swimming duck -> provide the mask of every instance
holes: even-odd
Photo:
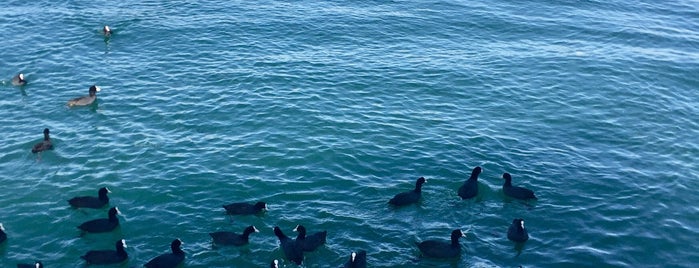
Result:
[[[80,196],[72,198],[68,201],[71,206],[78,208],[93,208],[97,209],[103,207],[109,203],[109,199],[107,195],[110,191],[105,187],[103,187],[98,190],[98,197],[90,196]]]
[[[5,231],[4,227],[1,222],[0,225],[0,243],[4,242],[7,238],[7,235]]]
[[[301,265],[304,258],[303,254],[303,250],[301,246],[297,245],[296,241],[290,238],[284,234],[278,226],[275,226],[273,229],[275,234],[280,242],[280,246],[285,255],[287,259],[297,264],[297,265]]]
[[[32,153],[36,153],[41,152],[47,150],[53,149],[52,143],[50,139],[49,134],[50,132],[48,128],[45,128],[43,132],[44,134],[44,140],[41,142],[34,145],[32,149]]]
[[[293,231],[299,232],[296,239],[296,243],[305,251],[309,252],[314,250],[320,246],[326,243],[327,231],[318,232],[307,236],[306,233],[306,228],[302,225],[298,225]]]
[[[512,223],[508,229],[507,235],[508,239],[512,241],[521,243],[527,241],[529,237],[527,231],[524,226],[524,220],[520,218],[518,219],[513,219]]]
[[[16,86],[21,86],[26,85],[27,82],[26,81],[24,78],[24,77],[23,73],[19,73],[19,74],[12,78],[12,84]]]
[[[505,181],[502,187],[504,194],[510,197],[518,199],[537,199],[533,191],[522,187],[516,186],[512,186],[511,182],[512,178],[509,173],[505,173],[501,176]]]
[[[478,193],[478,185],[477,180],[479,175],[482,171],[481,167],[477,166],[472,171],[470,178],[466,180],[463,184],[458,190],[458,195],[463,199],[467,199],[475,197]]]
[[[33,264],[17,264],[17,268],[43,268],[43,265],[41,261],[37,261]]]
[[[462,231],[458,229],[452,231],[451,236],[450,242],[443,241],[439,240],[428,240],[418,243],[417,245],[420,251],[424,256],[434,258],[455,258],[460,256],[461,247],[458,241],[460,237],[465,237]]]
[[[223,206],[227,213],[233,215],[251,215],[259,213],[264,209],[266,210],[267,206],[265,202],[259,202],[252,204],[241,202],[234,203],[228,204]]]
[[[242,246],[249,243],[249,235],[254,232],[259,232],[259,230],[255,228],[255,226],[251,225],[244,229],[243,234],[236,234],[238,233],[224,231],[209,233],[212,238],[214,243],[220,245],[225,245]]]
[[[112,30],[108,27],[110,26],[106,25],[103,28],[103,33],[105,37],[110,37],[112,33]]]
[[[409,191],[396,194],[393,198],[389,200],[389,204],[396,206],[401,206],[408,205],[413,203],[417,203],[421,197],[421,187],[426,181],[425,177],[421,177],[417,179],[414,190]]]
[[[345,263],[344,268],[363,268],[367,267],[366,256],[366,251],[362,250],[358,252],[352,252],[349,260]]]
[[[85,232],[94,233],[98,233],[109,232],[115,229],[119,224],[119,220],[117,216],[120,213],[117,207],[112,207],[108,212],[108,218],[104,218],[87,221],[81,224],[78,228]]]
[[[84,106],[91,105],[96,99],[96,92],[99,92],[101,89],[95,85],[92,85],[89,89],[89,94],[88,96],[84,96],[72,99],[67,102],[68,107],[77,106]]]
[[[176,239],[171,242],[171,253],[162,254],[152,259],[147,263],[146,262],[145,267],[151,268],[172,267],[176,267],[184,261],[185,257],[185,252],[181,248],[182,243],[180,239]]]
[[[128,255],[125,249],[127,247],[124,239],[121,239],[116,242],[115,250],[92,250],[88,251],[85,255],[79,257],[86,260],[87,264],[103,265],[110,264],[115,264],[124,262],[128,257]]]

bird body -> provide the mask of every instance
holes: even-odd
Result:
[[[265,202],[258,202],[254,204],[251,204],[243,202],[238,202],[236,203],[231,203],[223,206],[227,213],[233,215],[251,215],[259,213],[264,209],[267,209],[267,206]]]
[[[280,242],[280,246],[286,258],[291,261],[297,264],[297,265],[301,265],[304,258],[303,254],[303,250],[301,246],[296,243],[296,241],[290,238],[284,234],[278,226],[274,226],[274,232]]]
[[[108,204],[109,200],[107,195],[110,191],[105,187],[103,187],[98,190],[98,197],[90,196],[80,196],[72,198],[67,202],[72,206],[78,208],[92,208],[96,209],[101,208]]]
[[[526,241],[530,238],[529,237],[528,233],[524,226],[524,220],[520,218],[518,219],[514,219],[508,230],[507,236],[509,240],[521,243]]]
[[[185,252],[181,248],[182,241],[178,239],[174,239],[171,244],[171,253],[162,254],[152,259],[147,263],[143,266],[150,268],[172,268],[176,267],[184,261],[185,257]]]
[[[214,243],[220,245],[225,245],[242,246],[249,243],[249,235],[254,232],[260,232],[252,224],[244,230],[242,234],[238,234],[233,232],[225,232],[225,231],[209,233],[212,238]]]
[[[426,181],[425,177],[420,177],[416,182],[415,188],[413,190],[396,194],[393,198],[389,200],[389,204],[396,206],[402,206],[417,203],[421,197],[421,187]]]
[[[100,91],[101,89],[95,85],[92,85],[89,89],[89,95],[87,96],[83,96],[72,99],[67,102],[68,107],[77,106],[84,106],[91,105],[96,99],[96,92]]]
[[[34,145],[32,149],[32,153],[36,153],[44,151],[53,149],[53,146],[49,135],[50,133],[49,129],[45,128],[43,132],[44,133],[44,137],[43,141]]]
[[[469,178],[463,184],[458,190],[458,195],[463,199],[469,199],[477,196],[478,192],[478,184],[477,180],[479,175],[482,171],[481,167],[478,166],[473,169],[471,174]]]
[[[23,73],[19,73],[19,74],[13,77],[12,80],[12,84],[16,86],[22,86],[26,85],[26,81],[24,78],[24,77]]]
[[[502,187],[503,192],[507,196],[518,199],[537,199],[533,191],[522,187],[516,186],[512,186],[511,182],[512,178],[509,173],[504,173],[502,178],[506,180],[505,181]]]
[[[127,247],[124,238],[116,242],[116,250],[93,250],[89,251],[84,255],[80,257],[85,260],[86,260],[87,264],[105,265],[106,264],[115,264],[123,262],[129,257],[125,249]]]
[[[305,251],[309,252],[314,250],[320,246],[325,244],[327,236],[327,231],[323,231],[315,233],[310,235],[306,235],[306,228],[302,225],[297,225],[297,227],[293,230],[299,233],[296,239],[296,243]]]
[[[367,266],[366,255],[366,251],[362,250],[358,252],[352,252],[349,260],[345,263],[343,267],[346,268],[366,268]]]
[[[92,233],[98,233],[109,232],[115,229],[119,225],[119,221],[117,215],[119,212],[118,208],[112,207],[108,213],[108,218],[104,218],[87,221],[81,224],[78,228],[85,232]]]
[[[41,261],[37,261],[33,264],[17,264],[17,268],[43,268],[43,265]]]
[[[0,243],[1,243],[7,240],[7,235],[5,231],[4,227],[1,222],[0,225]]]
[[[460,252],[461,250],[460,245],[458,242],[459,238],[464,236],[463,232],[459,229],[452,231],[451,238],[450,242],[438,240],[428,240],[418,243],[417,245],[420,251],[424,256],[434,258],[455,258],[460,256]]]

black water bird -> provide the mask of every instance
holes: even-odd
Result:
[[[305,251],[309,252],[314,250],[320,246],[326,243],[327,231],[323,231],[308,235],[306,229],[303,225],[299,225],[293,230],[299,233],[296,239],[296,243]]]
[[[350,256],[350,259],[345,263],[343,267],[346,268],[363,268],[367,267],[366,255],[367,251],[362,250],[358,252],[352,252]]]
[[[26,81],[24,78],[24,77],[23,73],[19,73],[19,74],[13,77],[12,80],[12,84],[16,86],[22,86],[26,85],[27,82]]]
[[[6,232],[2,223],[0,223],[0,243],[2,243],[7,240],[7,236]]]
[[[90,94],[88,95],[75,98],[68,101],[67,104],[69,107],[76,106],[84,106],[91,105],[96,99],[96,92],[98,92],[102,89],[93,84],[89,89],[88,93]]]
[[[17,264],[17,268],[43,268],[43,265],[41,261],[37,261],[33,264]]]
[[[478,185],[477,180],[479,175],[482,171],[481,167],[478,166],[473,169],[470,177],[463,184],[458,190],[458,195],[463,199],[467,199],[475,197],[478,193]]]
[[[44,136],[44,137],[43,141],[34,145],[32,149],[32,153],[36,153],[44,151],[53,149],[53,146],[49,135],[50,133],[49,129],[45,128],[43,132]]]
[[[92,250],[88,251],[85,255],[79,257],[86,260],[87,264],[103,265],[110,264],[116,264],[124,262],[129,257],[125,249],[127,247],[124,238],[116,242],[115,250]]]
[[[421,190],[422,186],[427,180],[423,177],[419,177],[416,182],[414,190],[404,192],[397,194],[391,199],[390,199],[388,203],[395,206],[402,206],[411,204],[416,203],[420,200],[421,196]]]
[[[505,173],[501,176],[505,181],[502,187],[504,194],[510,197],[518,199],[537,199],[533,191],[522,187],[516,186],[512,186],[511,182],[512,178],[509,173]]]
[[[464,237],[465,236],[461,230],[457,229],[452,231],[451,238],[450,242],[438,240],[428,240],[418,243],[417,245],[420,251],[424,256],[432,258],[455,258],[460,256],[461,249],[460,245],[458,241],[460,237]]]
[[[512,241],[521,243],[527,241],[529,237],[528,233],[524,226],[524,220],[520,218],[512,220],[512,223],[508,229],[507,235],[508,239]]]
[[[238,234],[233,232],[222,231],[210,233],[209,234],[212,238],[214,243],[218,245],[224,245],[241,246],[245,245],[249,243],[249,235],[254,232],[260,232],[252,225],[245,228],[242,234]]]
[[[238,202],[236,203],[231,203],[223,206],[227,213],[233,215],[252,215],[260,213],[262,210],[266,210],[267,206],[265,202],[258,202],[254,204],[251,204],[243,202]]]
[[[276,259],[275,259],[271,262],[270,267],[271,268],[279,268],[279,261]]]
[[[280,242],[280,246],[285,256],[288,260],[293,262],[297,264],[297,265],[301,265],[304,258],[303,253],[303,248],[299,245],[295,241],[284,234],[278,226],[275,226],[273,230],[275,235],[276,235]]]
[[[185,252],[181,248],[182,243],[180,239],[176,239],[171,242],[171,253],[162,254],[152,259],[147,263],[143,266],[150,268],[161,268],[176,267],[184,261],[185,257]]]
[[[67,202],[73,207],[78,208],[92,208],[97,209],[103,207],[109,203],[109,199],[107,195],[110,192],[108,188],[103,187],[98,190],[98,197],[92,196],[80,196],[72,198]]]
[[[85,232],[92,233],[96,233],[109,232],[115,229],[119,225],[119,221],[117,215],[120,213],[117,207],[111,207],[108,212],[108,218],[104,218],[87,221],[81,224],[78,228]]]
[[[105,25],[103,28],[103,35],[106,37],[110,37],[112,34],[113,33],[111,29],[110,29],[108,25]]]

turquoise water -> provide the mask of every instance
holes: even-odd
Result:
[[[283,256],[271,228],[277,225],[290,236],[296,224],[304,224],[310,232],[328,230],[328,244],[307,255],[303,267],[339,267],[355,250],[366,249],[371,267],[589,267],[638,266],[693,267],[699,260],[695,244],[699,235],[699,167],[695,164],[699,151],[699,6],[696,1],[499,1],[203,1],[79,1],[11,1],[0,4],[0,217],[9,239],[0,246],[0,267],[41,259],[47,267],[79,267],[85,263],[78,257],[91,249],[111,249],[117,239],[126,238],[129,261],[116,267],[138,267],[159,254],[167,252],[173,237],[183,240],[187,267],[262,267]],[[121,228],[111,233],[80,237],[75,227],[84,221],[105,216],[107,210],[72,210],[65,200],[78,195],[94,195],[102,185],[111,188],[111,203],[121,209]],[[459,260],[421,259],[414,242],[429,239],[446,239],[456,227],[468,231]],[[246,247],[212,247],[209,231],[240,231],[252,224],[260,230]],[[271,210],[260,216],[228,217],[220,206],[228,202],[266,200]],[[513,174],[513,183],[533,189],[540,200],[527,203],[506,199],[501,190],[503,171]],[[426,177],[421,204],[398,209],[386,206],[394,194],[411,189],[419,176]],[[483,167],[477,199],[461,201],[455,192],[476,165]],[[506,239],[506,230],[514,217],[524,218],[531,237],[521,249]],[[96,105],[83,108],[66,108],[66,100],[85,94],[92,83],[101,87]],[[50,127],[55,149],[37,156],[29,151]],[[22,71],[29,85],[15,88],[9,80]],[[116,32],[109,40],[100,35],[103,24]]]

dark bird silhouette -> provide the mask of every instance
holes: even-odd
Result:
[[[78,228],[85,232],[96,233],[109,232],[113,230],[119,225],[119,221],[117,215],[120,213],[117,207],[111,207],[108,212],[108,218],[104,218],[87,221],[81,224]]]
[[[366,255],[366,251],[362,250],[358,252],[352,252],[349,260],[345,263],[343,267],[346,268],[366,268],[367,266]]]
[[[7,235],[3,225],[2,224],[1,222],[0,224],[0,243],[1,243],[7,240]]]
[[[502,177],[505,181],[502,187],[504,194],[510,197],[518,199],[537,199],[533,191],[522,187],[516,186],[512,186],[511,182],[512,178],[509,173],[504,173]]]
[[[105,37],[110,37],[112,34],[112,30],[108,27],[110,26],[105,25],[103,28],[103,33]]]
[[[279,268],[279,261],[275,259],[275,260],[272,261],[270,265],[270,268]]]
[[[297,245],[296,241],[290,238],[284,234],[278,226],[274,226],[274,233],[278,238],[280,242],[280,246],[286,258],[291,261],[297,264],[297,265],[301,265],[304,258],[303,254],[303,250],[301,246]]]
[[[15,86],[22,86],[26,85],[27,82],[26,81],[24,78],[24,77],[23,73],[19,73],[19,74],[13,77],[12,80],[12,84]]]
[[[84,106],[91,105],[96,99],[96,92],[98,92],[102,89],[93,84],[89,89],[88,93],[90,94],[87,96],[83,96],[72,99],[67,102],[68,107],[77,106]]]
[[[17,268],[43,268],[43,265],[41,261],[37,261],[33,264],[17,264]]]
[[[477,166],[472,171],[470,178],[466,180],[462,186],[458,189],[458,195],[463,199],[468,199],[477,196],[478,192],[478,185],[477,180],[479,175],[482,171],[481,167]]]
[[[238,233],[224,231],[209,233],[212,238],[214,243],[220,245],[224,245],[241,246],[245,245],[249,243],[249,235],[254,232],[260,232],[252,225],[245,228],[242,234],[236,234]]]
[[[508,239],[512,241],[521,243],[527,241],[529,237],[528,233],[524,226],[524,220],[520,218],[512,220],[512,223],[508,229],[508,231],[507,235]]]
[[[72,206],[78,208],[92,208],[97,209],[103,207],[109,203],[109,199],[107,195],[110,191],[105,187],[103,187],[98,190],[98,197],[90,196],[80,196],[72,198],[67,202]]]
[[[422,186],[427,180],[423,177],[419,177],[416,182],[414,190],[404,192],[397,194],[391,199],[389,200],[389,204],[396,206],[402,206],[411,204],[416,203],[420,200],[421,196],[421,190]]]
[[[267,208],[266,202],[259,202],[252,204],[241,202],[237,203],[231,203],[223,206],[227,213],[233,215],[251,215],[259,213],[264,209],[265,211]]]
[[[32,149],[32,153],[36,153],[44,151],[53,149],[53,146],[51,141],[49,135],[50,132],[48,128],[45,128],[43,132],[44,136],[44,140],[41,142],[34,145]]]
[[[181,248],[182,243],[180,239],[176,239],[171,242],[171,253],[162,254],[152,259],[147,263],[146,262],[145,267],[152,268],[163,268],[176,267],[184,261],[185,257],[185,252]]]
[[[125,249],[127,247],[124,239],[116,241],[116,250],[93,250],[89,251],[84,255],[80,257],[85,260],[86,260],[87,264],[103,265],[110,264],[115,264],[124,262],[128,257],[128,255]]]
[[[451,234],[451,241],[449,242],[437,240],[428,240],[418,243],[417,245],[420,251],[424,256],[434,258],[455,258],[460,256],[461,248],[458,242],[459,238],[464,236],[461,230],[455,229]]]
[[[304,250],[309,252],[314,250],[320,246],[326,243],[327,231],[318,232],[307,236],[306,229],[303,225],[297,225],[297,227],[293,230],[299,232],[296,239],[296,243]]]

